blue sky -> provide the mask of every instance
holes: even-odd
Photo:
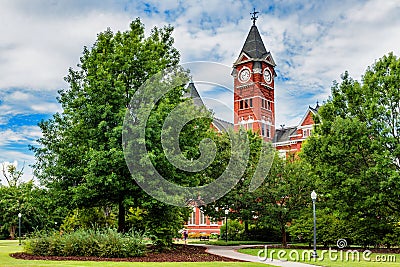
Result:
[[[275,86],[276,104],[276,124],[294,125],[298,123],[309,105],[315,105],[316,101],[322,102],[328,98],[332,81],[340,79],[340,75],[347,69],[352,77],[359,79],[366,68],[379,58],[391,51],[400,56],[400,0],[344,1],[302,1],[298,0],[274,1],[228,1],[224,0],[202,1],[66,1],[14,1],[0,1],[0,162],[17,162],[20,168],[25,161],[25,179],[32,178],[32,172],[28,165],[34,162],[33,154],[28,150],[28,145],[35,145],[35,141],[41,134],[37,124],[40,120],[49,118],[54,113],[61,110],[56,100],[58,90],[67,87],[63,79],[69,67],[76,67],[84,45],[91,47],[98,33],[109,27],[114,31],[127,29],[131,20],[140,16],[148,33],[153,26],[174,25],[175,46],[180,50],[182,62],[201,61],[211,61],[224,64],[229,68],[238,56],[251,25],[250,14],[254,6],[260,13],[257,25],[267,49],[271,52],[277,64],[278,79]],[[201,95],[213,98],[227,106],[224,112],[215,110],[218,117],[229,119],[229,110],[232,106],[232,98],[228,89],[215,91],[199,85]]]

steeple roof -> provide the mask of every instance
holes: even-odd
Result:
[[[256,26],[252,25],[241,52],[243,52],[252,58],[256,59],[257,58],[264,58],[268,53],[261,38],[260,34]]]
[[[192,98],[193,100],[194,105],[198,107],[206,107],[203,101],[202,100],[200,95],[198,91],[193,82],[192,80],[188,85],[186,93],[184,93],[183,97],[188,98]],[[233,124],[230,122],[220,119],[216,117],[213,117],[213,121],[212,123],[215,128],[220,132],[225,132],[229,130],[229,129],[233,129]]]

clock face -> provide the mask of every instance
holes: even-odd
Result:
[[[239,81],[243,83],[243,82],[247,82],[250,78],[250,70],[246,68],[242,69],[239,73]]]
[[[264,79],[266,83],[270,84],[272,81],[272,75],[269,69],[267,68],[265,68],[263,74]]]

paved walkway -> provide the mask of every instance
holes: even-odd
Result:
[[[316,267],[314,265],[303,263],[286,261],[266,259],[264,260],[260,259],[256,256],[249,255],[237,252],[237,250],[242,248],[257,247],[253,245],[228,246],[203,245],[197,245],[199,246],[203,246],[207,248],[207,252],[213,254],[229,258],[241,260],[251,262],[255,262],[267,264],[274,266],[291,267]],[[261,258],[266,255],[260,254]],[[196,244],[191,244],[194,245]]]

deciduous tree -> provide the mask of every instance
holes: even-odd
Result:
[[[35,171],[36,175],[45,186],[62,194],[66,204],[75,207],[95,207],[118,206],[118,231],[125,231],[126,208],[133,207],[143,210],[143,224],[150,233],[154,235],[162,246],[170,244],[175,231],[184,226],[183,222],[188,216],[188,209],[171,206],[154,199],[143,191],[136,182],[139,171],[130,173],[125,160],[123,148],[130,144],[122,144],[123,123],[126,114],[137,112],[131,104],[132,97],[136,94],[143,100],[147,99],[151,93],[144,82],[153,77],[160,77],[159,72],[171,66],[177,72],[175,77],[173,72],[161,79],[159,85],[168,88],[170,79],[177,79],[174,86],[156,103],[144,103],[143,110],[152,109],[147,121],[143,123],[146,131],[145,140],[133,139],[132,143],[145,142],[148,154],[132,153],[139,164],[144,157],[149,157],[158,172],[166,179],[185,186],[199,185],[203,180],[201,175],[186,172],[174,167],[165,156],[161,142],[163,129],[164,121],[173,109],[183,102],[190,102],[184,95],[189,78],[188,73],[177,65],[180,53],[173,47],[172,27],[168,26],[161,29],[154,28],[149,37],[144,37],[144,25],[137,19],[132,22],[128,31],[114,33],[110,30],[100,33],[91,50],[85,47],[77,70],[70,69],[66,80],[69,85],[68,89],[60,91],[59,101],[62,106],[63,111],[54,115],[52,119],[39,123],[44,136],[39,141],[40,147],[34,148],[36,158]],[[196,158],[199,154],[198,144],[205,136],[209,136],[211,119],[210,113],[196,107],[192,104],[188,108],[187,113],[204,114],[205,118],[189,121],[177,136],[183,155],[188,158]]]
[[[315,118],[319,123],[315,128],[314,134],[309,139],[303,148],[305,158],[313,165],[316,173],[319,177],[319,191],[324,197],[327,207],[340,212],[340,216],[348,222],[353,231],[354,235],[360,237],[358,241],[367,245],[378,240],[374,238],[366,238],[378,235],[384,236],[388,230],[386,226],[398,220],[399,210],[400,175],[399,177],[400,162],[400,59],[391,53],[381,58],[368,68],[360,82],[353,79],[345,72],[340,83],[334,82],[332,89],[332,96],[319,111],[319,117]]]
[[[179,53],[173,46],[172,27],[168,26],[161,29],[154,28],[148,38],[144,36],[144,25],[137,19],[130,24],[130,30],[114,33],[109,29],[99,34],[95,43],[90,49],[85,47],[77,69],[69,69],[69,74],[65,79],[69,85],[68,89],[59,91],[60,95],[58,99],[63,109],[62,113],[57,113],[50,119],[39,124],[44,136],[39,139],[39,147],[34,148],[36,158],[35,173],[42,183],[49,188],[66,192],[67,201],[71,202],[78,206],[104,206],[117,204],[119,209],[118,224],[120,232],[125,230],[125,200],[130,196],[140,197],[141,191],[132,178],[126,165],[121,144],[121,135],[124,116],[131,98],[138,88],[152,75],[169,66],[177,64],[179,60]]]

